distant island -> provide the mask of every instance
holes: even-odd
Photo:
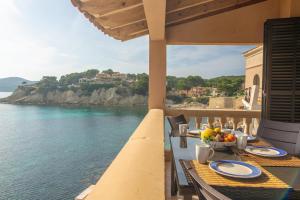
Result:
[[[18,86],[20,85],[24,85],[36,83],[35,81],[26,80],[26,79],[18,77],[8,77],[6,78],[0,78],[0,92],[12,92],[17,89]]]
[[[53,76],[45,76],[38,82],[30,84],[20,84],[11,96],[0,100],[2,102],[16,104],[42,104],[46,105],[50,104],[69,105],[123,105],[129,106],[138,105],[146,105],[148,93],[148,75],[144,73],[140,74],[127,74],[114,71],[110,69],[100,72],[96,69],[91,69],[84,72],[67,74],[62,76],[58,79]],[[210,97],[234,97],[243,95],[243,90],[244,76],[225,76],[209,79],[204,79],[199,76],[178,77],[172,76],[167,76],[167,104],[196,104],[207,105]]]

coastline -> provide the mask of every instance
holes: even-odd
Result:
[[[117,93],[117,88],[104,89],[94,90],[90,95],[84,95],[82,91],[75,92],[71,90],[63,91],[55,90],[43,93],[36,91],[28,91],[20,86],[18,89],[13,92],[10,96],[0,99],[0,102],[3,103],[19,105],[48,105],[72,107],[83,107],[90,106],[94,107],[109,106],[126,106],[130,107],[137,106],[147,106],[147,96],[139,95],[123,95]]]

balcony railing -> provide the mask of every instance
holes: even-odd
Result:
[[[214,124],[219,124],[221,127],[230,126],[234,129],[241,127],[243,128],[245,133],[249,133],[252,131],[251,127],[256,127],[259,122],[261,112],[259,110],[251,111],[246,110],[224,109],[190,109],[187,108],[183,109],[167,109],[164,115],[171,116],[175,116],[181,114],[185,116],[187,120],[195,120],[196,128],[200,128],[203,118],[207,118],[207,124],[210,126]]]

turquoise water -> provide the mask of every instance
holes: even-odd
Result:
[[[118,107],[110,108],[67,108],[57,107],[23,106],[0,104],[0,199],[19,200],[39,200],[44,199],[59,200],[72,199],[88,186],[95,183],[99,178],[103,172],[117,154],[144,116],[146,112],[146,108],[122,108]]]

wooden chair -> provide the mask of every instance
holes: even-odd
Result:
[[[175,116],[167,116],[167,118],[172,130],[171,131],[171,136],[173,132],[174,134],[174,132],[179,130],[179,124],[188,124],[187,120],[185,119],[184,115],[180,114],[182,115],[177,116],[173,117]]]
[[[279,148],[286,150],[289,154],[296,155],[300,155],[300,123],[290,123],[280,122],[268,120],[262,120],[260,123],[257,133],[258,137],[265,139],[267,141],[276,147]]]
[[[182,166],[191,178],[193,186],[199,198],[199,200],[205,199],[206,200],[231,200],[230,198],[217,191],[217,190],[210,186],[201,179],[197,174],[194,168],[191,166],[189,161],[183,161],[183,166]]]

